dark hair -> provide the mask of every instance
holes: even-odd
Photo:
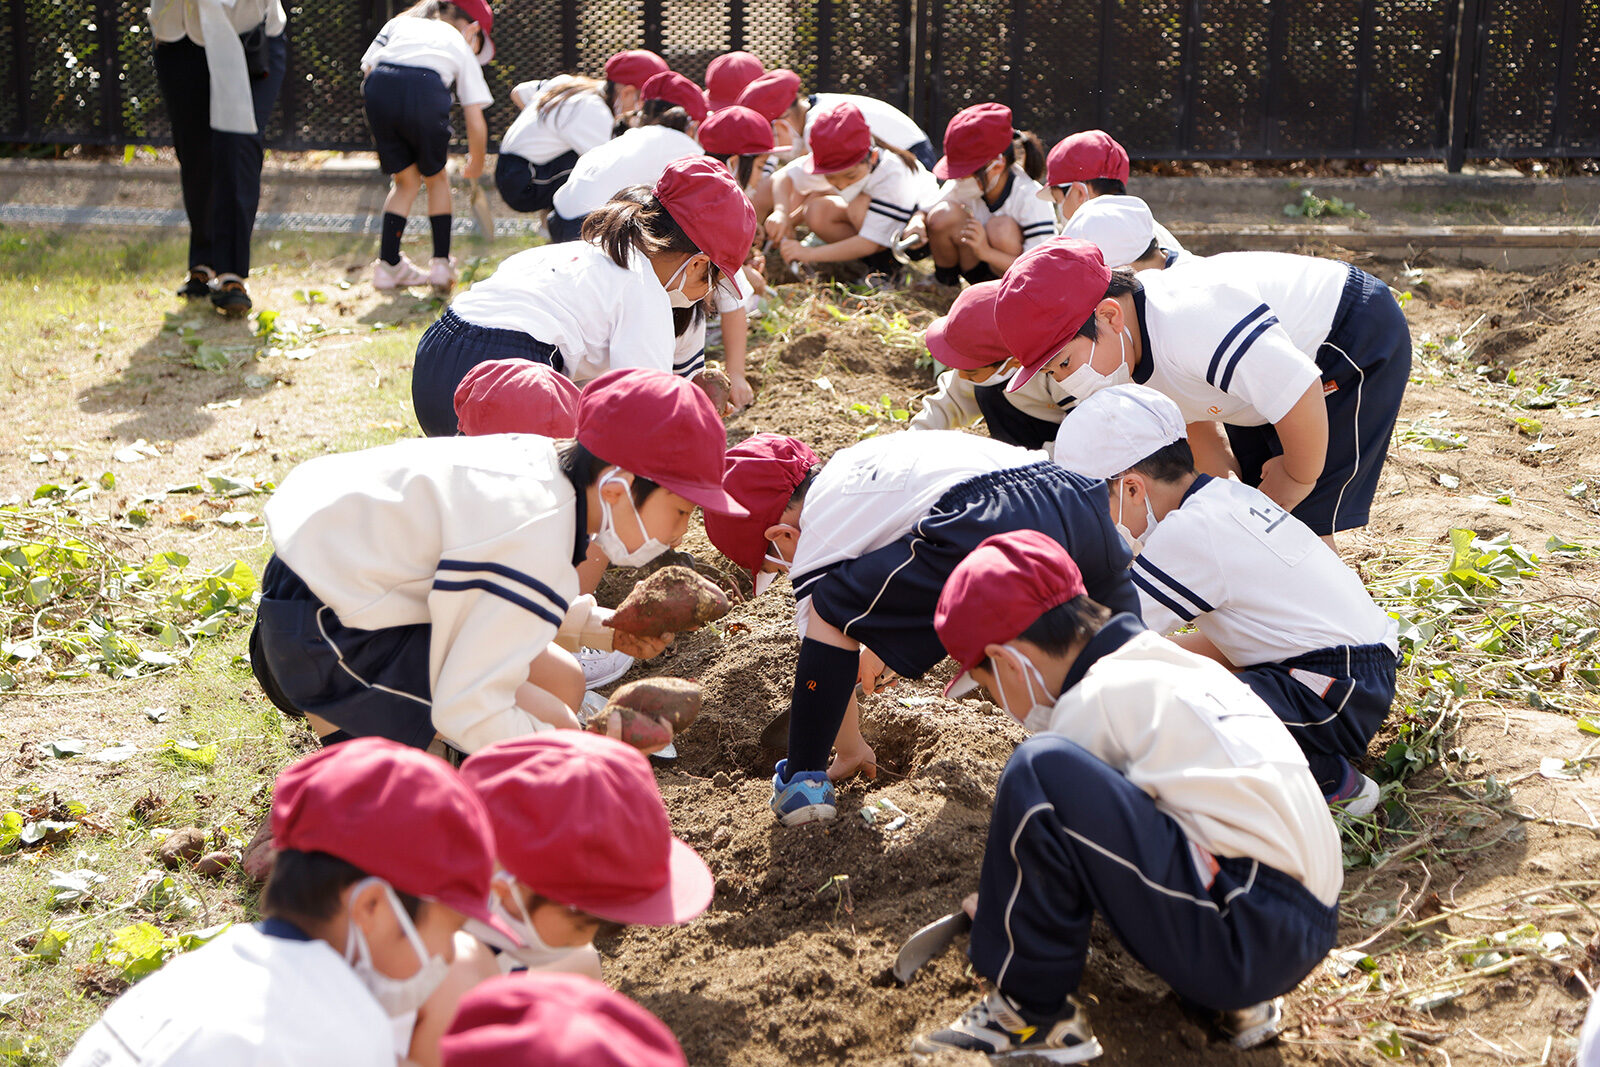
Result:
[[[1096,178],[1088,180],[1085,184],[1096,196],[1105,195],[1126,195],[1126,188],[1125,183],[1119,180],[1108,178]]]
[[[602,471],[609,466],[618,466],[600,458],[574,439],[565,439],[556,444],[559,468],[577,490],[581,492],[596,484]],[[655,482],[634,472],[631,491],[635,507],[641,507],[652,493],[661,486]]]
[[[665,100],[652,99],[643,101],[636,125],[640,127],[655,125],[666,127],[680,132],[687,133],[691,120],[689,113],[682,107]]]
[[[741,189],[747,189],[754,175],[755,162],[758,157],[769,153],[760,153],[752,155],[724,156],[713,157],[723,161],[733,173],[735,178]]]
[[[609,111],[615,105],[616,87],[613,82],[573,75],[568,82],[542,91],[529,105],[542,115],[552,118],[556,116],[566,104],[586,93],[595,93],[601,95]]]
[[[1186,439],[1181,439],[1163,447],[1134,465],[1129,469],[1163,483],[1172,483],[1195,473],[1194,459],[1191,447]]]
[[[1112,271],[1106,292],[1102,300],[1127,295],[1135,291],[1139,285],[1132,270],[1125,268],[1117,268]],[[1077,336],[1086,337],[1092,340],[1097,338],[1096,316],[1092,313],[1079,330]]]
[[[322,852],[308,852],[289,849],[277,852],[260,901],[262,915],[284,918],[326,922],[338,914],[342,891],[369,876],[366,872],[346,861]],[[419,898],[394,889],[410,919],[417,919],[422,902]]]
[[[691,256],[703,253],[656,197],[648,185],[635,185],[620,190],[608,202],[586,216],[580,233],[584,240],[597,245],[620,267],[629,267],[634,249],[650,257],[663,254],[681,254]],[[697,304],[704,304],[721,279],[720,269],[711,262],[708,266],[708,294]],[[674,316],[676,335],[680,335],[686,327]],[[687,316],[683,323],[693,321],[693,316]]]
[[[1158,239],[1152,238],[1151,242],[1145,250],[1136,258],[1136,262],[1158,255],[1164,255],[1164,251],[1161,247]]]
[[[916,172],[922,165],[908,150],[894,146],[875,135],[872,139],[874,147],[889,153],[898,159],[910,170]]]
[[[784,510],[788,510],[802,505],[810,489],[820,473],[822,467],[819,463],[808,470],[794,490]]]
[[[1036,134],[1030,131],[1016,130],[1013,134],[1013,140],[1006,153],[1007,163],[1012,164],[1020,164],[1027,175],[1035,181],[1043,182],[1047,172],[1047,155],[1042,143]]]
[[[619,933],[626,928],[628,924],[606,919],[545,896],[529,889],[523,903],[530,918],[535,910],[547,904],[567,909],[573,913],[599,925],[596,936]]]
[[[407,16],[439,20],[466,25],[476,24],[476,18],[454,3],[444,0],[421,0],[400,14]],[[474,52],[481,52],[483,41],[481,34],[473,47]]]
[[[1075,645],[1092,637],[1108,622],[1112,614],[1109,609],[1085,595],[1080,595],[1048,610],[1018,636],[1029,642],[1048,655],[1063,656],[1071,652]],[[992,674],[994,667],[992,660],[986,658],[981,666]]]

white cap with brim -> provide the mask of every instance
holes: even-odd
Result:
[[[1054,461],[1065,469],[1089,478],[1109,479],[1123,473],[1165,447],[1186,438],[1186,425],[1177,404],[1164,394],[1146,386],[1126,384],[1100,390],[1078,404],[1064,419],[1055,438]]]
[[[1061,235],[1090,241],[1100,248],[1105,263],[1112,268],[1129,265],[1143,255],[1154,239],[1154,219],[1148,205],[1137,196],[1098,196],[1082,204],[1065,224]]]

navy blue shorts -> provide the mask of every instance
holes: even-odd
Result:
[[[1397,653],[1382,644],[1359,646],[1340,646],[1299,655],[1283,661],[1250,666],[1238,672],[1237,677],[1251,688],[1285,724],[1302,749],[1325,795],[1332,797],[1341,784],[1347,762],[1365,757],[1371,738],[1379,731],[1391,708],[1396,688]]]
[[[1039,418],[1019,410],[1006,396],[1006,383],[991,385],[978,385],[974,387],[975,401],[983,414],[990,438],[1036,451],[1054,440],[1060,428],[1061,418],[1054,421]]]
[[[448,309],[427,329],[419,341],[414,360],[412,388],[413,405],[421,428],[427,436],[454,436],[459,430],[454,405],[455,389],[471,369],[482,362],[515,358],[548,365],[559,372],[564,369],[564,361],[558,348],[518,331],[477,326],[467,322]]]
[[[816,615],[869,648],[901,677],[918,678],[947,656],[932,623],[938,597],[953,568],[987,537],[1014,530],[1037,530],[1063,545],[1081,569],[1088,595],[1116,612],[1139,612],[1139,600],[1129,575],[1130,554],[1109,517],[1106,483],[1073,474],[1053,463],[1045,462],[974,476],[949,489],[907,535],[875,551],[795,578],[795,597],[809,597]]]
[[[563,185],[579,157],[576,152],[568,151],[543,164],[534,164],[522,156],[502,152],[496,160],[495,183],[504,202],[515,211],[532,212],[550,209],[556,191]]]
[[[550,234],[552,243],[561,243],[580,240],[582,225],[588,214],[580,216],[575,219],[569,219],[552,210],[546,221]]]
[[[432,625],[422,624],[366,630],[347,627],[313,594],[300,577],[274,555],[265,568],[250,649],[252,670],[267,696],[279,709],[290,715],[318,714],[351,737],[377,736],[425,750],[436,736],[431,716],[430,646]]]
[[[380,63],[365,79],[362,90],[366,113],[383,173],[393,175],[415,164],[423,176],[432,177],[445,169],[452,132],[451,123],[452,95],[440,75],[432,69]]]
[[[1315,360],[1322,374],[1328,417],[1329,440],[1324,468],[1312,493],[1291,512],[1320,536],[1366,525],[1411,368],[1411,338],[1403,312],[1383,281],[1352,266],[1329,335],[1319,349]],[[1274,427],[1266,426],[1226,426],[1228,438],[1241,467],[1241,477],[1248,484],[1259,484],[1263,463],[1283,451]]]

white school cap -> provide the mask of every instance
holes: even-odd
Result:
[[[1065,224],[1061,235],[1090,241],[1100,248],[1105,263],[1113,268],[1130,264],[1143,255],[1154,238],[1154,219],[1148,205],[1136,196],[1118,195],[1095,197],[1082,204]]]
[[[1081,402],[1065,416],[1055,439],[1054,461],[1071,472],[1092,478],[1107,479],[1120,475],[1159,450],[1186,438],[1186,425],[1176,402],[1155,389],[1133,383],[1102,389]]]

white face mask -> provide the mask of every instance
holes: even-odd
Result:
[[[849,203],[862,192],[869,176],[870,170],[867,175],[845,187],[841,189],[837,189],[834,195],[841,197],[845,202]]]
[[[1089,359],[1060,382],[1062,388],[1080,403],[1100,390],[1132,382],[1132,372],[1125,360],[1126,341],[1131,338],[1131,333],[1126,326],[1119,336],[1119,357],[1116,367],[1107,375],[1094,369],[1094,358],[1097,348],[1097,339],[1092,344]]]
[[[521,948],[503,948],[504,953],[523,965],[535,970],[572,953],[572,948],[550,946],[540,936],[530,914],[521,900],[521,895],[514,878],[504,872],[499,872],[494,879],[508,884],[516,904],[516,915],[506,909],[499,893],[492,893],[490,903],[491,911],[509,927],[524,944]]]
[[[777,572],[764,571],[757,571],[754,577],[754,595],[759,596],[764,590],[770,586],[777,576]],[[790,570],[790,562],[769,552],[764,556],[765,561],[779,565],[782,570],[786,572]]]
[[[1145,542],[1154,531],[1157,521],[1148,493],[1145,494],[1144,504],[1147,518],[1146,528],[1142,536],[1135,537],[1122,522],[1123,496],[1119,488],[1118,497],[1118,513],[1114,526],[1134,556],[1138,556],[1142,551]]]
[[[694,257],[691,256],[682,263],[669,279],[666,289],[671,306],[675,309],[686,309],[694,306],[697,301],[691,299],[683,292],[683,285],[686,284],[687,279],[673,287],[673,283],[678,281],[679,275],[686,275],[687,269]]]
[[[668,550],[670,546],[653,537],[648,537],[637,550],[629,551],[616,530],[611,507],[603,492],[605,486],[610,482],[616,482],[624,487],[624,496],[642,532],[644,531],[642,519],[633,503],[631,488],[628,482],[613,470],[599,481],[601,516],[600,527],[595,536],[595,542],[610,562],[618,566],[631,567],[643,566]]]
[[[1004,685],[997,667],[994,671],[997,692],[996,696],[1002,708],[1031,732],[1036,732],[1047,728],[1054,709],[1054,702],[1034,699],[1033,682],[1037,682],[1040,689],[1048,699],[1049,691],[1042,674],[1030,659],[1009,645],[1002,646],[1007,655],[1011,656],[1025,675],[1030,703],[1026,712],[1020,716],[1010,706],[1004,691]]]
[[[974,175],[957,180],[952,188],[949,199],[959,203],[980,200],[983,195],[983,187],[978,177]]]
[[[370,885],[381,885],[390,906],[421,965],[411,977],[399,979],[381,973],[374,966],[369,945],[359,925],[352,920],[348,924],[347,942],[344,955],[346,961],[390,1017],[399,1017],[418,1010],[446,978],[449,965],[443,957],[428,952],[406,911],[391,887],[380,878],[366,878],[357,883],[349,896],[352,901]]]

